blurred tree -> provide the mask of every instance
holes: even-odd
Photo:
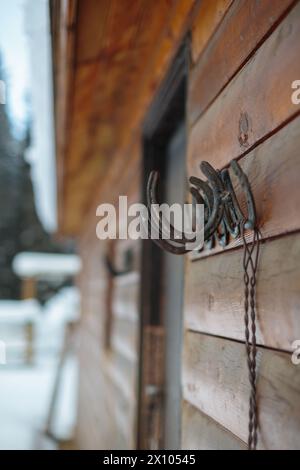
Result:
[[[20,295],[20,280],[14,273],[12,269],[12,260],[17,253],[23,251],[64,252],[73,251],[73,245],[69,243],[63,244],[53,241],[50,236],[44,229],[37,215],[30,172],[30,166],[23,156],[30,143],[30,132],[29,127],[25,138],[21,141],[14,138],[12,134],[6,110],[6,105],[0,104],[0,299],[18,299]],[[40,295],[40,300],[44,301],[51,295],[53,291],[57,291],[61,284],[54,286],[41,282],[38,291]],[[0,55],[0,80],[5,80],[5,76]]]
[[[19,239],[14,235],[18,232],[19,218],[18,185],[20,170],[20,160],[18,156],[18,144],[12,136],[5,105],[0,103],[0,298],[16,298],[19,294],[19,280],[14,274],[11,268],[11,262],[15,253],[19,251]],[[0,80],[5,81],[4,71],[2,65],[1,55],[0,57]]]

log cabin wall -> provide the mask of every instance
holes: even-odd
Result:
[[[135,448],[136,432],[137,386],[139,335],[138,307],[139,293],[139,259],[140,243],[124,240],[112,240],[100,243],[95,236],[95,219],[93,218],[88,231],[81,238],[79,248],[84,267],[79,280],[79,284],[82,294],[82,317],[79,347],[80,369],[79,411],[76,441],[81,449],[117,448],[124,449]],[[129,273],[112,277],[105,265],[105,257],[108,256],[115,269],[120,271],[124,269],[124,260],[127,250],[132,250],[132,261]],[[128,201],[132,203],[139,200],[139,177],[132,181],[133,192]]]
[[[200,16],[193,27],[192,59],[189,82],[188,113],[189,126],[188,175],[199,175],[199,160],[207,160],[216,168],[224,168],[232,158],[237,158],[248,176],[254,193],[263,240],[258,281],[258,359],[259,449],[276,449],[299,448],[300,418],[300,370],[291,361],[292,342],[300,336],[299,307],[300,292],[299,211],[300,196],[298,180],[299,166],[300,123],[299,106],[291,102],[291,83],[300,75],[299,48],[294,45],[300,41],[300,3],[291,1],[235,1],[227,5],[227,11],[210,40],[206,40]],[[246,447],[248,426],[248,405],[249,387],[244,340],[242,246],[240,238],[223,249],[206,250],[187,262],[184,315],[185,323],[183,361],[182,448],[242,449]]]
[[[141,146],[142,121],[150,104],[183,40],[198,9],[198,4],[193,0],[161,0],[157,3],[150,0],[71,0],[63,2],[54,0],[52,4],[52,28],[54,51],[54,68],[56,120],[56,144],[58,165],[59,215],[61,232],[76,236],[83,267],[78,283],[82,294],[82,318],[80,328],[80,374],[78,423],[75,444],[82,449],[136,448],[138,397],[140,302],[140,243],[120,240],[106,242],[96,239],[96,207],[102,203],[118,204],[118,195],[127,195],[130,203],[139,202],[141,194],[142,153]],[[112,279],[105,267],[104,257],[109,254],[115,267],[120,270],[124,267],[124,255],[129,248],[133,253],[133,272]],[[152,374],[154,363],[150,359],[149,374]],[[156,348],[149,344],[152,352]]]
[[[254,193],[263,240],[258,283],[258,353],[259,449],[300,448],[300,368],[291,362],[292,342],[300,337],[299,307],[300,303],[300,197],[299,174],[300,108],[291,101],[291,83],[300,78],[299,46],[300,42],[300,2],[292,0],[269,0],[133,1],[69,1],[70,7],[54,16],[60,27],[54,28],[57,144],[59,185],[61,189],[60,216],[62,233],[76,235],[84,268],[78,280],[82,295],[82,318],[80,330],[80,379],[78,428],[76,438],[79,448],[134,448],[136,444],[139,383],[139,365],[140,285],[140,242],[118,240],[106,242],[97,241],[95,207],[102,202],[117,203],[119,194],[128,194],[131,202],[140,202],[142,163],[142,122],[184,38],[190,37],[190,59],[187,106],[187,124],[188,136],[187,175],[200,175],[199,162],[205,159],[217,168],[224,168],[232,158],[237,158],[248,176]],[[231,242],[225,249],[217,248],[186,258],[183,347],[181,448],[246,449],[249,387],[244,343],[242,247],[239,239]],[[112,278],[105,267],[104,256],[109,254],[115,266],[122,270],[127,249],[133,249],[133,268],[130,273]],[[71,66],[65,73],[59,65],[64,53],[59,45],[64,27],[69,36],[67,52]],[[119,28],[121,33],[115,51],[105,35],[117,36]],[[149,374],[158,367],[154,355]],[[69,81],[73,83],[72,92],[64,94]],[[129,46],[134,57],[125,54]],[[129,4],[135,7],[128,13]]]

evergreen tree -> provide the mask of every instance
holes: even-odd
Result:
[[[11,269],[11,263],[15,253],[19,251],[19,241],[16,235],[18,230],[19,216],[19,197],[18,192],[20,168],[20,164],[18,156],[18,144],[13,137],[10,130],[10,125],[6,110],[6,104],[0,104],[0,298],[16,298],[19,294],[19,281]],[[6,81],[2,63],[0,55],[0,80]]]
[[[59,252],[69,251],[69,244],[65,245],[55,243],[44,229],[38,217],[35,206],[33,189],[30,172],[30,166],[23,156],[30,143],[30,129],[22,141],[15,139],[12,134],[9,119],[7,114],[6,105],[0,104],[0,299],[18,299],[20,295],[20,280],[14,273],[12,267],[12,260],[17,253],[24,251]],[[40,301],[46,300],[51,295],[52,291],[57,291],[61,284],[51,286],[47,283],[39,283]],[[0,80],[5,80],[5,75],[0,57]]]

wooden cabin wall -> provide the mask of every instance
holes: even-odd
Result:
[[[96,219],[95,214],[88,222],[88,229],[83,231],[79,248],[84,267],[78,282],[82,293],[82,319],[80,327],[80,345],[79,349],[80,367],[79,411],[76,441],[81,449],[130,449],[135,447],[136,422],[139,321],[138,309],[139,301],[139,284],[140,242],[128,240],[100,240],[96,238]],[[113,277],[107,269],[104,257],[108,256],[115,269],[123,270],[127,250],[132,250],[132,265],[129,273]],[[139,169],[135,168],[136,174],[127,190],[129,204],[139,201],[140,191]],[[106,201],[118,205],[118,200],[113,191]]]
[[[269,1],[235,1],[230,3],[213,36],[207,41],[199,18],[193,26],[192,59],[189,82],[188,111],[189,139],[187,163],[189,175],[199,175],[199,160],[206,160],[218,169],[226,166],[232,158],[237,158],[248,176],[254,193],[263,241],[258,279],[258,361],[259,449],[300,449],[300,368],[291,362],[292,342],[300,337],[300,234],[300,190],[299,181],[300,107],[291,102],[291,83],[300,77],[299,47],[300,41],[300,3],[287,0]],[[182,434],[182,447],[208,449],[244,449],[247,441],[249,384],[244,341],[242,245],[240,238],[223,249],[219,247],[188,260],[185,284],[183,373]]]
[[[136,446],[138,380],[140,275],[139,265],[140,255],[140,243],[122,241],[108,242],[96,240],[96,219],[95,213],[97,205],[103,203],[118,204],[118,195],[128,195],[131,202],[140,202],[141,191],[142,149],[142,122],[149,106],[198,9],[198,2],[194,0],[137,1],[134,6],[141,14],[137,22],[132,15],[118,12],[132,7],[132,2],[109,1],[81,0],[79,4],[79,23],[82,27],[77,44],[78,51],[82,47],[88,56],[94,52],[95,58],[77,62],[78,70],[88,70],[82,74],[78,74],[74,89],[75,103],[73,108],[75,119],[70,129],[69,150],[66,154],[66,166],[89,154],[90,170],[85,163],[76,177],[67,178],[65,192],[65,206],[73,199],[77,211],[68,211],[62,223],[63,229],[72,232],[75,225],[81,228],[78,238],[83,267],[78,283],[82,296],[82,318],[80,328],[80,351],[79,410],[76,443],[82,449],[102,449],[132,448]],[[113,254],[113,261],[117,267],[122,265],[123,253],[131,247],[134,253],[134,268],[132,273],[112,279],[108,275],[103,258],[108,253]],[[113,35],[106,40],[99,28],[100,18],[113,24],[107,34]],[[101,132],[107,131],[109,125],[112,138],[108,152]],[[97,90],[104,102],[96,106],[93,97]],[[89,108],[95,106],[95,113],[88,124]],[[106,70],[105,66],[110,63],[108,53],[113,55],[113,65]],[[100,68],[104,67],[102,73],[94,74],[92,70]],[[121,44],[114,47],[115,33]],[[89,146],[89,152],[81,152],[84,144]],[[102,14],[110,7],[111,15]],[[113,54],[120,47],[122,53]],[[108,125],[103,118],[108,114]],[[80,13],[81,9],[86,12],[85,17]],[[103,86],[104,81],[109,93]],[[83,167],[86,173],[82,176]]]
[[[219,169],[226,166],[232,158],[238,158],[249,178],[255,197],[263,240],[258,283],[258,390],[260,425],[259,448],[300,448],[300,369],[291,362],[292,342],[300,337],[299,307],[300,303],[300,195],[299,176],[300,108],[291,101],[291,82],[300,78],[299,46],[300,40],[300,3],[293,0],[202,0],[189,21],[191,41],[187,112],[188,140],[187,170],[189,175],[199,175],[199,161],[206,160]],[[117,267],[130,243],[116,240],[113,248],[109,243],[97,240],[95,233],[95,206],[102,202],[117,202],[118,194],[129,194],[132,202],[140,200],[140,173],[142,160],[140,123],[157,88],[157,69],[161,81],[178,45],[178,33],[176,38],[168,38],[168,60],[158,57],[152,69],[156,85],[153,89],[149,88],[132,113],[131,142],[124,145],[108,170],[106,179],[100,178],[101,187],[95,195],[90,214],[86,215],[81,231],[79,249],[84,267],[78,282],[82,293],[82,319],[81,324],[79,413],[77,439],[80,448],[135,448],[137,393],[140,271],[139,267],[139,243],[131,242],[134,252],[134,271],[130,274],[110,279],[103,260],[105,253],[112,253]],[[249,387],[245,353],[243,319],[242,247],[241,240],[231,241],[224,251],[220,247],[187,260],[185,282],[183,370],[182,385],[182,448],[217,449],[246,449]],[[174,50],[170,54],[170,41]]]

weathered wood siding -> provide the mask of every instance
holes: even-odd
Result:
[[[300,337],[300,106],[291,102],[291,83],[300,78],[300,2],[293,0],[134,0],[77,0],[61,17],[61,34],[57,54],[56,118],[61,222],[64,231],[78,235],[83,270],[78,281],[82,294],[82,319],[81,324],[79,414],[77,439],[79,448],[134,448],[136,444],[139,351],[140,243],[117,241],[107,243],[96,239],[96,205],[105,202],[117,203],[119,194],[129,195],[131,202],[140,202],[142,153],[141,146],[142,123],[152,100],[184,37],[190,33],[190,66],[188,84],[187,115],[188,138],[187,175],[199,175],[199,161],[206,160],[217,168],[224,168],[232,158],[237,158],[249,177],[255,198],[263,242],[258,279],[258,389],[260,430],[259,445],[260,449],[300,448],[300,368],[291,362],[292,342]],[[236,239],[224,249],[219,247],[186,258],[182,392],[182,448],[217,449],[246,449],[249,386],[244,343],[242,265],[241,239]],[[121,266],[125,250],[131,247],[134,251],[134,270],[129,274],[111,280],[103,262],[104,255],[111,252],[115,266]],[[164,351],[153,352],[151,338],[160,336],[151,327],[145,335],[149,351],[143,367],[149,368],[149,374],[159,372],[156,362],[160,360]],[[70,35],[67,60],[61,68],[64,43]]]
[[[141,140],[142,123],[149,105],[198,10],[196,0],[162,0],[158,2],[137,0],[79,0],[77,8],[75,78],[72,97],[72,116],[67,138],[69,145],[64,157],[65,165],[65,182],[64,197],[61,202],[63,217],[61,229],[69,233],[79,232],[79,249],[83,262],[83,269],[79,281],[83,299],[82,310],[80,362],[79,419],[76,439],[80,448],[134,448],[136,444],[138,383],[140,273],[139,268],[140,246],[138,242],[130,242],[134,252],[134,271],[129,274],[110,280],[102,259],[107,253],[112,251],[115,265],[121,267],[124,250],[129,247],[128,242],[115,240],[113,250],[111,244],[96,239],[95,229],[97,221],[95,211],[98,204],[110,202],[117,204],[119,195],[128,195],[131,202],[140,202],[141,188],[140,178],[142,161]],[[153,356],[152,351],[149,355],[149,374],[153,368]],[[153,331],[148,331],[150,348]]]
[[[255,196],[259,221],[264,241],[261,254],[257,296],[258,308],[258,361],[259,449],[300,449],[300,368],[291,362],[292,341],[300,338],[300,274],[299,270],[300,242],[300,187],[299,182],[300,106],[291,103],[292,83],[300,74],[299,48],[300,38],[300,3],[290,1],[247,1],[240,0],[227,5],[226,12],[209,41],[200,40],[204,46],[200,52],[198,43],[192,43],[194,61],[191,65],[188,104],[189,142],[187,166],[189,175],[199,175],[199,160],[207,160],[218,169],[226,166],[232,158],[237,158],[248,176]],[[219,247],[188,259],[186,276],[184,318],[183,387],[183,412],[182,447],[243,449],[247,441],[248,398],[250,392],[244,342],[242,248],[240,239],[230,242],[225,250]]]

